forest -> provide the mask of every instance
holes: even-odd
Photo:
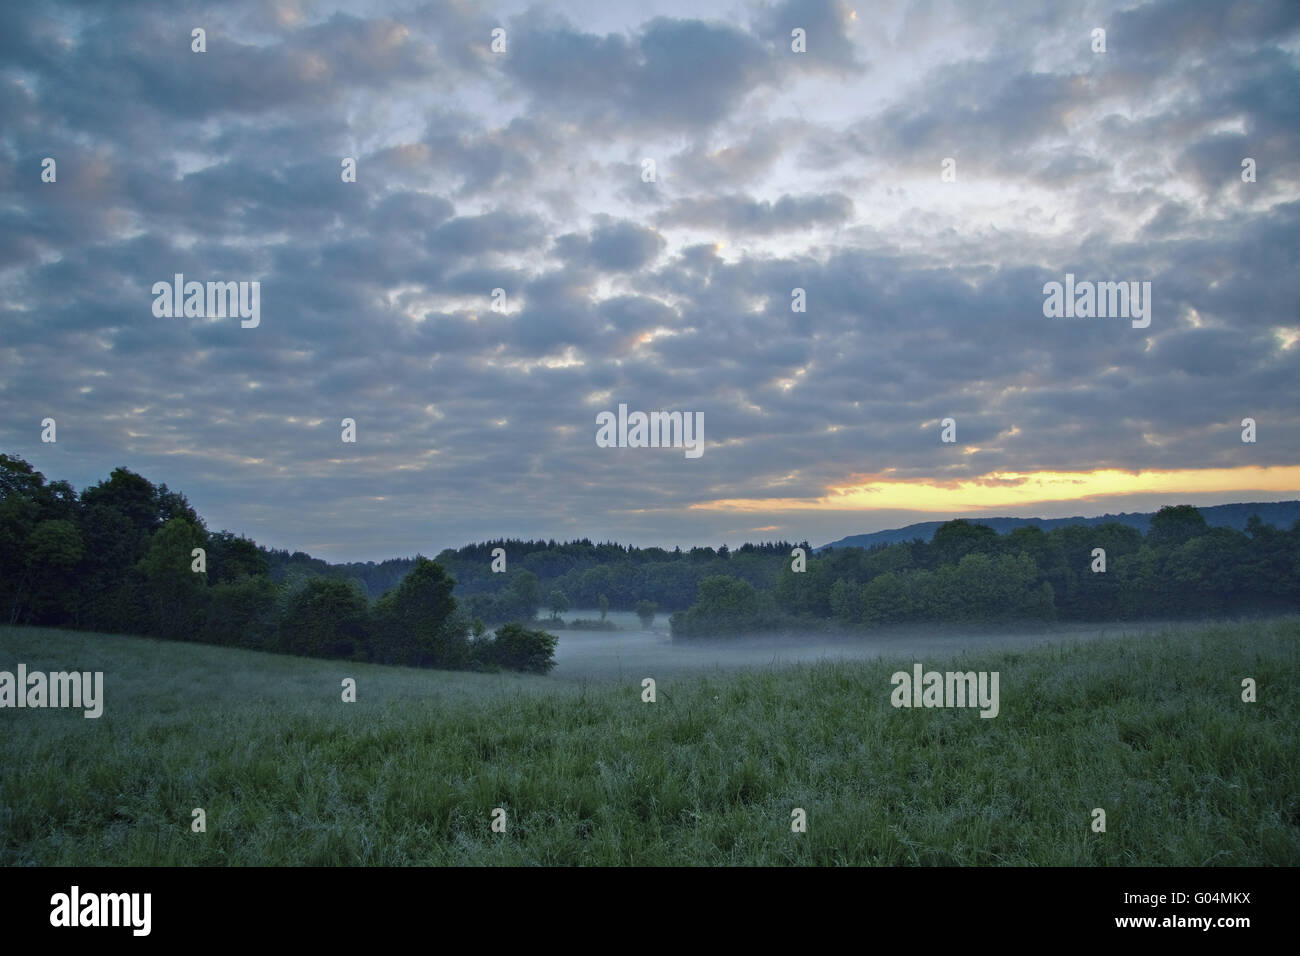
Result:
[[[184,495],[123,468],[78,494],[67,481],[48,482],[24,460],[0,454],[0,603],[8,623],[134,634],[291,654],[443,669],[510,669],[544,673],[554,667],[554,636],[507,621],[493,634],[464,615],[452,593],[455,583],[442,566],[421,556],[405,563],[405,574],[373,602],[359,579],[318,572],[308,558],[306,572],[271,574],[274,556],[247,538],[225,531],[211,533]]]
[[[1213,526],[1191,505],[1167,505],[1152,517],[1146,533],[1122,524],[1020,527],[1006,534],[960,518],[940,525],[930,540],[813,551],[805,540],[668,550],[579,541],[499,539],[442,551],[435,557],[334,565],[301,552],[268,549],[230,531],[211,532],[183,494],[119,466],[107,479],[77,492],[67,481],[49,481],[23,459],[0,455],[0,606],[8,623],[136,634],[305,655],[429,667],[549,670],[556,637],[528,627],[547,606],[555,623],[568,608],[635,610],[648,628],[658,612],[667,612],[674,639],[799,630],[869,630],[898,625],[992,626],[1023,622],[1196,618],[1289,612],[1300,608],[1300,520],[1281,530],[1252,516],[1243,531]]]

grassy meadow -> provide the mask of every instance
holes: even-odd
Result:
[[[1300,854],[1300,619],[1265,622],[1184,627],[1147,635],[1011,651],[794,665],[740,672],[666,676],[658,682],[656,703],[643,703],[640,677],[586,682],[547,677],[420,671],[278,656],[224,648],[52,630],[0,628],[0,670],[103,670],[105,715],[93,721],[77,710],[0,709],[0,865],[444,865],[448,864],[1297,865]],[[1000,716],[982,720],[977,709],[894,709],[889,676],[917,660],[928,670],[999,670]],[[1241,702],[1242,677],[1258,681],[1258,703]],[[342,678],[357,679],[357,702],[341,702]],[[791,809],[807,811],[807,833],[791,832]],[[205,809],[207,833],[191,832],[191,810]],[[491,832],[491,812],[506,809],[507,832]],[[1107,811],[1105,834],[1089,827],[1096,806]]]

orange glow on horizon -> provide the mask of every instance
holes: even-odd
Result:
[[[826,494],[817,498],[776,498],[722,499],[690,505],[691,509],[728,511],[863,510],[881,509],[950,512],[997,508],[1109,496],[1159,493],[1182,494],[1245,492],[1300,492],[1300,466],[1246,467],[1226,468],[1129,471],[1118,469],[1101,469],[1089,472],[994,472],[975,478],[946,479],[927,477],[907,479],[887,477],[893,469],[878,474],[855,476],[853,482],[828,488]]]

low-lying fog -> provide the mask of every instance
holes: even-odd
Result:
[[[671,641],[666,616],[657,616],[651,630],[645,630],[634,613],[610,612],[607,617],[619,630],[587,631],[549,629],[558,639],[554,676],[568,679],[631,678],[697,671],[759,668],[826,659],[860,659],[880,657],[900,657],[920,662],[978,649],[1020,649],[1049,644],[1146,633],[1169,625],[1160,623],[1062,624],[1042,625],[1035,629],[971,630],[929,628],[917,626],[862,635],[771,635]],[[583,611],[566,613],[564,620],[600,617],[597,611]],[[545,616],[535,626],[548,629]]]

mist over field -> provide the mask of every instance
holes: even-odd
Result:
[[[978,651],[1019,650],[1055,644],[1082,643],[1100,639],[1156,633],[1168,622],[1141,621],[1099,625],[1062,624],[1010,629],[976,628],[897,627],[872,633],[759,633],[716,639],[673,640],[665,624],[644,630],[634,614],[615,612],[607,617],[621,629],[604,631],[557,630],[555,678],[579,681],[775,668],[796,663],[865,660],[887,657],[920,659]],[[572,617],[595,618],[596,611],[573,611]]]

